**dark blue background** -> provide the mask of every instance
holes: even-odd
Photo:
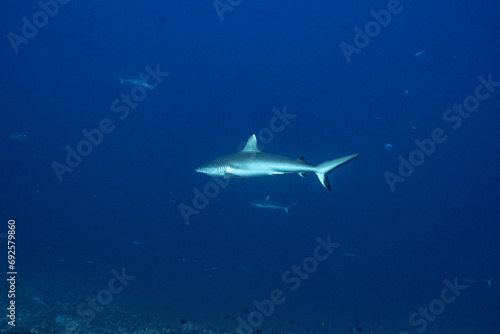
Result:
[[[444,111],[473,93],[480,75],[500,82],[498,4],[494,2],[421,1],[401,2],[403,9],[348,65],[339,47],[340,42],[353,43],[355,25],[361,28],[372,19],[369,11],[387,8],[387,1],[316,1],[310,2],[244,1],[220,20],[211,1],[190,4],[171,1],[70,1],[16,54],[7,39],[8,32],[20,33],[23,15],[30,18],[41,8],[35,2],[2,4],[0,14],[4,36],[1,48],[1,200],[0,211],[6,232],[8,217],[17,219],[19,289],[52,287],[53,294],[93,295],[110,280],[110,270],[124,268],[137,277],[119,298],[129,312],[148,312],[175,322],[181,319],[235,329],[235,322],[216,322],[230,308],[238,316],[255,300],[266,299],[273,288],[286,290],[287,300],[261,327],[293,331],[287,320],[298,320],[310,331],[319,320],[345,331],[358,319],[369,329],[410,330],[408,316],[440,295],[444,279],[498,277],[499,241],[499,125],[500,95],[498,89],[455,131],[441,119]],[[314,175],[247,179],[244,185],[234,180],[181,232],[180,202],[192,206],[193,188],[202,189],[211,179],[193,169],[218,156],[235,152],[242,141],[270,124],[273,108],[284,109],[297,116],[265,147],[265,151],[290,157],[304,156],[312,164],[359,152],[363,156],[329,175],[333,192],[325,190]],[[451,331],[456,328],[496,334],[495,321],[500,314],[498,280],[490,287],[483,283],[470,286],[436,321],[432,330]],[[112,101],[133,90],[131,84],[121,86],[115,75],[133,79],[156,65],[170,74],[123,122],[109,109]],[[397,172],[399,154],[407,158],[416,147],[413,140],[428,138],[435,127],[442,127],[449,138],[392,193],[384,177],[384,171]],[[54,161],[64,163],[67,145],[74,147],[83,139],[82,130],[96,128],[102,118],[110,118],[116,127],[60,184],[51,166]],[[292,294],[280,280],[283,272],[312,254],[317,238],[329,235],[342,246]],[[253,208],[247,202],[268,196],[280,204],[299,202],[288,213]],[[12,131],[27,132],[28,142],[10,139]],[[392,143],[394,151],[382,150],[386,143]],[[361,259],[342,255],[355,252]]]

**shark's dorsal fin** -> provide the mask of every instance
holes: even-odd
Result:
[[[143,80],[144,80],[143,75],[144,74],[140,73],[140,79]]]
[[[257,145],[257,140],[255,134],[253,134],[248,140],[244,147],[242,151],[247,152],[260,152]]]
[[[307,163],[304,156],[302,156],[297,159],[297,160],[302,162]]]
[[[265,199],[265,201],[270,201],[270,197],[268,195]]]

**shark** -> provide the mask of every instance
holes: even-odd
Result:
[[[125,83],[130,83],[134,85],[141,86],[147,88],[153,88],[153,86],[149,85],[146,80],[141,73],[139,78],[137,79],[124,79],[116,75],[115,76],[119,79],[121,84],[123,85]]]
[[[463,278],[464,281],[468,283],[478,283],[482,282],[487,283],[491,288],[492,286],[492,284],[491,284],[494,279],[495,278],[483,279],[477,279]]]
[[[289,209],[290,208],[298,203],[296,202],[292,203],[287,206],[282,206],[277,204],[270,201],[270,197],[268,196],[263,200],[258,200],[250,202],[248,203],[251,205],[257,207],[271,209],[279,209],[284,210],[287,214]]]
[[[12,140],[24,141],[28,142],[27,134],[25,131],[24,133],[16,131],[12,131],[14,132],[11,132],[10,137]]]
[[[200,166],[194,170],[211,176],[222,177],[226,179],[231,178],[246,178],[259,177],[271,175],[292,175],[296,174],[302,177],[306,177],[306,173],[315,173],[322,185],[327,189],[331,191],[331,186],[328,177],[329,173],[354,159],[358,158],[360,154],[354,154],[347,156],[324,162],[314,166],[307,163],[304,157],[296,159],[265,153],[259,150],[256,136],[254,133],[246,143],[242,151],[221,157]]]

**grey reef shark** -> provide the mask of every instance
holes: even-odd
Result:
[[[155,88],[149,84],[148,85],[147,79],[145,79],[141,73],[139,78],[137,79],[124,79],[116,75],[115,76],[119,79],[121,84],[123,85],[125,83],[129,83],[133,85],[141,86],[147,88]]]
[[[361,154],[354,154],[322,163],[315,166],[311,165],[306,162],[304,157],[297,159],[293,159],[281,156],[264,153],[258,149],[257,140],[254,133],[248,140],[242,151],[221,157],[207,163],[195,169],[195,171],[213,176],[219,176],[225,178],[245,178],[258,177],[272,175],[288,175],[297,174],[303,178],[309,172],[315,173],[323,186],[329,190],[332,190],[328,178],[329,173],[352,160],[358,158]]]
[[[289,212],[288,210],[293,206],[297,204],[297,202],[292,203],[287,206],[283,206],[272,202],[271,203],[269,195],[263,200],[258,200],[249,202],[250,205],[261,208],[272,209],[279,209],[283,210],[287,213]]]

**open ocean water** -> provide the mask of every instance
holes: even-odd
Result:
[[[200,2],[111,0],[107,1],[44,0],[1,3],[0,158],[0,260],[2,271],[0,333],[349,334],[477,333],[498,334],[500,314],[500,176],[500,43],[499,4],[495,1],[278,1],[217,0]],[[328,191],[313,173],[249,178],[221,178],[195,172],[196,168],[219,157],[240,151],[255,133],[259,150],[314,165],[353,154],[362,155],[328,174],[332,191]],[[222,164],[212,171],[237,173]]]

